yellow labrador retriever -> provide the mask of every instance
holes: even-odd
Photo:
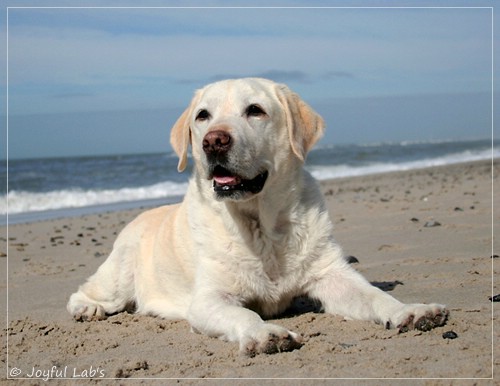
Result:
[[[191,144],[194,168],[187,193],[181,204],[162,207],[145,212],[127,226],[118,237],[111,254],[94,275],[71,296],[66,309],[78,320],[102,319],[133,304],[137,313],[187,319],[195,331],[239,343],[240,350],[249,355],[294,350],[302,345],[301,336],[278,325],[264,322],[262,318],[280,314],[289,306],[294,297],[306,295],[321,302],[324,311],[351,319],[374,321],[390,328],[427,330],[445,323],[449,313],[443,305],[404,304],[369,283],[345,261],[342,251],[332,237],[332,224],[317,184],[302,165],[306,155],[323,133],[324,123],[321,117],[285,86],[265,79],[250,78],[217,82],[197,91],[191,103],[172,128],[171,143],[179,158],[178,171],[186,169],[188,151]]]

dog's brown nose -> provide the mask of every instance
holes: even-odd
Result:
[[[207,133],[203,140],[203,149],[206,154],[222,154],[228,152],[232,144],[232,138],[230,134],[226,131],[220,130],[215,130]]]

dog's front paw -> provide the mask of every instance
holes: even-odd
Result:
[[[413,329],[424,331],[428,331],[436,327],[443,326],[446,322],[449,316],[449,312],[444,305],[436,304],[407,304],[396,314],[392,320],[386,323],[387,328],[395,327],[398,328],[400,333],[403,333]]]
[[[247,335],[240,343],[240,351],[244,354],[251,357],[261,353],[271,354],[299,349],[302,345],[302,338],[299,334],[289,331],[282,327],[268,323],[264,323],[256,330]]]
[[[106,314],[103,307],[96,303],[89,300],[86,296],[78,292],[72,295],[67,305],[67,310],[73,317],[77,321],[83,321],[102,320],[106,318]]]

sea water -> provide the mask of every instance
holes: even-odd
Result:
[[[177,173],[177,158],[173,153],[163,154],[153,154],[11,160],[0,165],[0,182],[3,192],[9,192],[0,196],[0,223],[11,223],[30,221],[155,205],[180,201],[187,188],[189,172]],[[339,145],[318,147],[309,153],[305,167],[319,180],[413,169],[495,158],[500,157],[500,143],[489,140],[449,141],[386,143],[362,145]]]

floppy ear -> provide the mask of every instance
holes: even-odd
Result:
[[[322,117],[318,114],[297,95],[284,85],[280,85],[278,91],[278,97],[283,105],[285,110],[287,126],[291,146],[293,151],[301,161],[304,161],[308,152],[321,137],[324,131],[325,125]]]
[[[180,172],[184,171],[187,165],[187,159],[188,149],[190,142],[191,138],[191,132],[189,124],[191,113],[191,106],[186,109],[178,119],[174,125],[171,130],[170,142],[174,151],[179,156],[178,171]]]
[[[179,157],[178,170],[180,172],[184,171],[187,165],[187,161],[188,149],[191,142],[191,134],[190,121],[195,105],[197,104],[201,97],[202,90],[197,90],[188,108],[183,112],[174,125],[171,130],[170,141],[173,149],[178,156]]]

